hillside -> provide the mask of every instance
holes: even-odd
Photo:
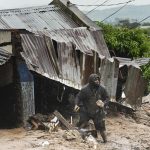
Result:
[[[108,20],[107,18],[107,22],[113,22],[118,18],[125,19],[129,18],[130,19],[134,19],[138,21],[139,21],[146,17],[150,15],[150,5],[145,5],[137,6],[133,5],[129,5],[125,7],[117,13],[109,18]],[[100,21],[107,17],[108,16],[113,13],[121,7],[117,7],[115,8],[100,10],[96,10],[89,14],[88,13],[89,18],[90,18],[95,21]],[[150,18],[146,20],[144,21],[146,22],[150,22]]]

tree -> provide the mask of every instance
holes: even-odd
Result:
[[[121,19],[123,20],[119,20],[117,25],[123,27],[132,28],[140,26],[140,23],[137,22],[137,20],[132,21],[132,22],[128,19]]]
[[[124,57],[129,58],[133,58],[150,57],[150,38],[147,31],[143,29],[135,28],[136,29],[131,29],[124,27],[113,26],[109,24],[105,24],[98,22],[96,22],[103,30],[105,40],[109,50],[110,50],[111,56]],[[143,67],[142,66],[143,74],[148,81],[149,83],[149,89],[150,87],[150,64],[149,64]],[[113,54],[112,52],[113,50]]]
[[[109,50],[113,50],[118,57],[138,58],[141,57],[150,57],[150,41],[149,37],[144,30],[145,29],[138,29],[140,28],[135,29],[131,29],[124,27],[116,27],[109,24],[104,24],[99,22],[95,22],[101,27],[102,27],[104,35],[105,40],[107,45],[109,49]]]

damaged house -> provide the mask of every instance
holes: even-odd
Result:
[[[24,124],[30,115],[37,113],[43,113],[43,114],[52,112],[60,106],[64,108],[67,106],[67,101],[72,101],[75,94],[87,81],[89,75],[94,72],[97,73],[101,72],[102,76],[102,83],[106,86],[112,101],[116,101],[116,92],[118,81],[118,76],[120,71],[119,67],[121,60],[118,58],[111,58],[102,34],[102,30],[93,22],[88,18],[74,5],[64,0],[54,0],[52,3],[46,6],[25,8],[8,10],[1,10],[0,13],[0,87],[0,126],[3,127],[9,126],[10,127]],[[133,93],[129,92],[129,91],[134,88],[127,85],[127,92],[126,96],[128,97],[129,103],[135,105],[144,93],[142,92],[133,98]],[[138,85],[144,81],[141,78],[140,69],[136,70],[133,65],[128,71],[128,75],[125,77],[130,77],[130,73],[133,78],[138,80]],[[131,78],[127,79],[127,83],[131,83]],[[135,91],[137,90],[137,86],[135,83]]]

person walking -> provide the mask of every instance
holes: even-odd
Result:
[[[79,111],[80,113],[80,117],[79,121],[77,125],[79,128],[84,127],[88,122],[91,118],[93,120],[97,134],[98,135],[100,134],[105,144],[107,141],[106,131],[105,122],[105,114],[104,110],[108,104],[109,100],[109,98],[108,94],[106,90],[100,83],[100,76],[99,76],[96,74],[91,74],[89,77],[89,81],[80,91],[77,95],[75,99],[75,105],[74,110],[75,112]]]

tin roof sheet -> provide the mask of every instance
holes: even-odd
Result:
[[[74,49],[73,48],[71,43],[69,44],[61,43],[57,43],[57,50],[58,54],[56,54],[56,53],[53,46],[52,41],[48,36],[44,38],[40,36],[36,36],[32,34],[21,34],[23,50],[22,55],[25,60],[27,65],[29,69],[34,71],[44,76],[49,78],[60,82],[67,85],[78,89],[81,85],[79,84],[81,83],[80,76],[80,70],[79,61],[77,57],[77,55]]]
[[[145,65],[149,63],[150,63],[150,58],[139,58],[134,60],[132,60],[140,66]]]
[[[150,58],[138,58],[133,60],[130,58],[115,57],[113,57],[119,61],[119,66],[121,67],[125,65],[129,66],[130,65],[137,67],[135,68],[141,68],[139,67],[147,64],[150,62]]]
[[[24,8],[14,9],[4,10],[0,10],[0,29],[26,29],[30,31],[31,30],[40,30],[47,29],[51,30],[56,29],[66,29],[73,28],[79,26],[67,15],[66,15],[64,11],[63,11],[59,8],[53,5],[49,5],[47,6],[34,7]]]
[[[142,101],[142,99],[144,92],[146,86],[144,78],[142,77],[142,73],[140,69],[136,68],[133,66],[131,66],[128,70],[128,76],[125,84],[125,88],[124,90],[126,97],[126,103],[131,105],[131,107],[135,109],[141,105]]]
[[[93,55],[93,51],[97,52],[100,55],[98,56],[103,56],[110,57],[108,49],[106,49],[105,41],[96,33],[100,31],[94,31],[95,34],[93,34],[93,31],[88,31],[86,27],[79,27],[77,28],[69,29],[53,30],[49,31],[51,30],[34,31],[31,31],[38,35],[44,35],[49,37],[54,40],[58,42],[65,43],[71,43],[75,45],[75,49],[80,51],[88,55],[94,56]],[[96,40],[101,41],[101,44],[96,42],[98,41]],[[105,44],[105,49],[104,47]]]

